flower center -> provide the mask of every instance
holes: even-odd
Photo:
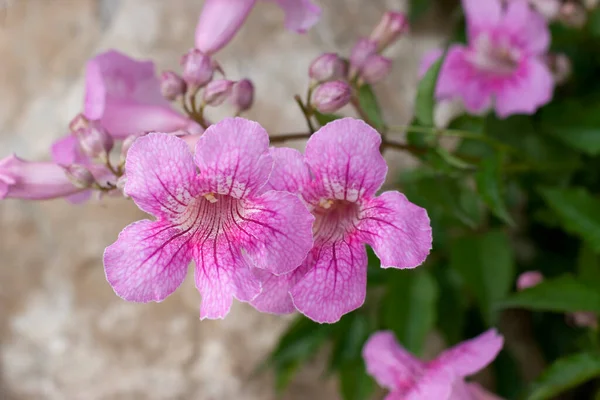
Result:
[[[177,216],[173,222],[183,231],[187,231],[191,234],[197,234],[206,239],[213,239],[221,233],[226,233],[243,223],[245,212],[244,206],[242,200],[236,199],[230,196],[209,193],[195,198],[188,204],[183,212]]]
[[[349,233],[356,229],[356,224],[359,219],[359,204],[343,200],[321,199],[318,206],[315,207],[312,212],[315,217],[315,221],[313,227],[313,233],[316,241],[335,241],[343,238]]]
[[[468,61],[478,69],[487,72],[500,75],[510,75],[517,69],[520,58],[520,51],[510,46],[507,40],[502,40],[492,41],[489,35],[481,34],[476,39],[473,47],[468,55]]]

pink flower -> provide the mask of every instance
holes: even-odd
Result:
[[[195,38],[196,48],[207,54],[212,54],[220,50],[230,42],[239,30],[258,0],[206,0],[203,7],[196,29]],[[309,0],[275,0],[285,13],[285,27],[289,30],[304,33],[318,21],[322,10]]]
[[[528,271],[519,275],[516,286],[519,291],[535,286],[542,282],[544,278],[540,271]]]
[[[71,183],[62,167],[54,163],[48,162],[31,162],[23,160],[15,155],[12,155],[0,160],[0,199],[11,198],[17,198],[31,200],[43,200],[70,196],[82,191]]]
[[[449,48],[441,70],[436,90],[436,98],[441,99],[457,97],[462,99],[468,112],[476,114],[484,112],[494,106],[497,115],[503,118],[513,114],[533,114],[538,108],[551,100],[554,84],[551,72],[543,59],[549,49],[550,35],[547,22],[524,1],[512,1],[503,9],[500,0],[462,0],[467,20],[468,46],[454,45]]]
[[[142,220],[129,225],[121,232],[117,241],[105,250],[104,262],[107,279],[117,294],[126,300],[138,302],[162,301],[183,282],[190,260],[195,260],[195,283],[202,296],[200,318],[223,318],[229,311],[233,297],[246,302],[255,298],[261,291],[261,282],[252,273],[252,267],[276,274],[292,272],[302,262],[312,245],[311,227],[314,219],[296,195],[272,190],[265,185],[273,167],[267,132],[257,123],[239,118],[224,120],[208,129],[199,139],[193,155],[186,142],[173,135],[151,133],[136,140],[127,154],[125,194],[131,197],[140,208],[156,217],[154,221]]]
[[[469,399],[478,400],[492,400],[498,398],[488,393],[476,384],[466,383],[463,379],[480,371],[493,361],[503,346],[503,337],[497,333],[495,329],[491,329],[475,338],[464,342],[443,352],[434,360],[427,362],[421,361],[400,346],[392,332],[386,331],[377,332],[370,337],[363,349],[363,357],[369,374],[373,376],[380,385],[390,391],[385,400],[465,400]]]
[[[315,321],[332,323],[363,304],[366,294],[367,258],[365,243],[370,245],[381,260],[382,268],[412,268],[422,264],[432,246],[431,228],[426,210],[409,202],[402,193],[391,191],[375,196],[386,178],[387,166],[379,150],[381,138],[377,132],[362,121],[351,118],[345,118],[329,123],[318,131],[308,140],[304,157],[296,150],[281,148],[271,150],[276,163],[269,182],[271,189],[288,191],[300,195],[316,218],[313,231],[314,246],[302,265],[293,273],[282,276],[270,276],[260,271],[260,278],[265,281],[263,293],[251,303],[262,312],[287,313],[296,309]]]
[[[147,131],[154,131],[171,132],[179,129],[198,130],[197,124],[173,109],[167,100],[162,96],[160,79],[156,76],[153,61],[138,61],[116,51],[112,50],[96,56],[88,62],[86,70],[85,105],[84,115],[91,120],[99,120],[105,129],[116,139],[122,139],[132,134]]]

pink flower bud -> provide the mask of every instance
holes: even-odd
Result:
[[[189,86],[195,89],[205,86],[209,82],[210,82],[213,76],[214,68],[213,62],[209,56],[197,49],[192,49],[182,57],[181,62],[183,70],[183,78]]]
[[[89,122],[91,121],[87,118],[81,113],[80,113],[74,117],[69,124],[70,133],[71,132],[73,133],[81,129],[85,129],[89,127]]]
[[[567,81],[571,75],[572,71],[572,65],[570,60],[566,54],[560,53],[551,53],[546,56],[546,62],[552,73],[555,83],[559,85]]]
[[[122,142],[121,149],[121,160],[123,163],[126,159],[127,154],[131,146],[134,142],[136,140],[140,137],[145,135],[147,133],[137,133],[129,136]]]
[[[342,79],[347,75],[347,64],[335,53],[324,53],[315,59],[311,64],[309,70],[309,76],[314,80],[320,82]]]
[[[542,282],[544,278],[541,272],[537,271],[530,271],[522,273],[518,278],[517,283],[517,289],[520,291],[537,285]]]
[[[84,166],[80,164],[72,164],[63,168],[67,177],[74,186],[81,189],[87,189],[91,187],[96,181],[94,177],[90,171]]]
[[[231,94],[234,82],[224,79],[211,81],[206,87],[203,94],[203,100],[205,104],[213,106],[218,106],[222,104]]]
[[[585,8],[580,4],[573,1],[567,1],[562,4],[558,17],[563,23],[569,26],[577,28],[581,28],[586,22],[587,18],[587,14]]]
[[[246,111],[252,106],[254,98],[254,86],[249,79],[243,79],[239,81],[234,83],[230,99],[232,104],[237,108],[238,112]]]
[[[591,328],[596,329],[598,326],[598,319],[597,315],[593,312],[583,311],[577,311],[579,312],[568,313],[568,317],[572,322],[575,326],[585,328]]]
[[[409,28],[409,21],[405,14],[400,12],[388,11],[382,17],[382,18],[371,34],[370,39],[378,43],[378,48],[380,51],[388,46],[399,38],[404,33],[408,32]]]
[[[78,140],[81,150],[89,157],[99,159],[105,162],[108,158],[108,156],[114,145],[114,140],[100,124],[98,121],[89,121],[87,128],[80,129],[74,132],[74,133]]]
[[[364,81],[370,84],[374,84],[384,79],[388,75],[391,70],[392,64],[392,60],[377,54],[370,56],[365,63],[361,71],[361,76]]]
[[[354,73],[361,70],[368,59],[373,55],[377,53],[377,48],[378,44],[374,41],[366,38],[361,38],[355,45],[352,50],[350,58],[350,62],[351,68]]]
[[[345,81],[333,81],[324,83],[317,87],[313,93],[311,103],[319,112],[326,113],[335,112],[344,106],[349,103],[351,95],[351,88]]]
[[[48,162],[31,162],[21,159],[14,155],[12,155],[0,160],[0,199],[9,198],[16,198],[34,200],[39,200],[66,197],[72,195],[82,190],[73,185],[68,179],[63,168],[56,164]]]
[[[171,101],[175,100],[180,96],[184,95],[187,89],[187,85],[184,79],[176,73],[172,71],[164,71],[161,75],[161,94],[167,99]]]
[[[256,2],[256,0],[205,0],[203,8],[196,28],[195,37],[195,47],[206,54],[212,54],[221,49],[229,43],[240,29]]]

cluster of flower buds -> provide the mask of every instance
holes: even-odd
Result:
[[[312,61],[309,70],[309,75],[312,81],[311,86],[314,90],[311,98],[311,107],[323,113],[330,113],[338,110],[350,102],[352,93],[351,84],[361,85],[365,83],[370,84],[375,84],[385,79],[391,70],[392,60],[381,54],[384,50],[400,38],[409,29],[408,18],[401,12],[387,11],[383,16],[368,38],[360,38],[352,49],[349,60],[345,60],[335,53],[324,53]]]
[[[251,108],[254,97],[254,85],[247,79],[233,81],[225,79],[214,79],[215,72],[223,73],[220,67],[209,54],[195,48],[187,52],[181,59],[182,74],[180,75],[173,71],[164,71],[161,76],[161,93],[168,101],[174,101],[183,98],[184,102],[187,98],[195,98],[199,91],[203,89],[201,109],[206,106],[219,106],[227,100],[236,108],[236,115]],[[196,114],[195,101],[191,104],[191,112]]]

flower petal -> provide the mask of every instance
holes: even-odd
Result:
[[[423,78],[431,66],[439,60],[443,54],[444,50],[439,48],[435,48],[426,52],[422,57],[418,69],[418,75],[419,79]]]
[[[450,397],[457,380],[454,374],[450,371],[442,369],[439,369],[434,371],[429,371],[419,380],[417,384],[406,396],[401,398],[403,400],[441,400],[439,399],[456,400]],[[460,400],[467,400],[461,397]]]
[[[554,84],[552,74],[546,65],[539,60],[535,59],[525,59],[521,63],[518,69],[513,76],[505,81],[502,87],[497,91],[495,107],[498,115],[503,118],[513,114],[532,114],[536,112],[539,107],[547,103],[552,99]]]
[[[305,163],[303,155],[297,150],[289,148],[271,148],[271,153],[273,160],[273,169],[265,189],[269,190],[286,191],[292,193],[302,193],[304,188],[309,187],[311,178],[308,167]]]
[[[247,258],[252,261],[253,266],[266,270],[277,275],[289,273],[298,267],[306,257],[313,245],[312,226],[315,219],[297,195],[285,192],[269,191],[258,197],[243,202],[244,213],[238,213],[240,234],[240,244],[247,254]]]
[[[462,0],[463,8],[466,16],[468,28],[468,34],[470,39],[478,33],[482,29],[488,29],[495,26],[500,22],[502,15],[502,5],[499,0]]]
[[[358,228],[362,233],[362,237],[373,249],[381,261],[382,268],[413,268],[423,263],[432,247],[432,232],[428,215],[426,210],[412,203],[402,194],[396,191],[384,192],[381,196],[369,200],[362,206]]]
[[[256,2],[256,0],[206,0],[201,13],[196,27],[195,38],[195,47],[203,52],[208,54],[215,53],[229,43],[240,29]]]
[[[362,121],[352,118],[342,118],[329,123],[311,136],[306,145],[305,159],[315,177],[315,186],[320,187],[322,196],[332,199],[346,200],[354,202],[365,196],[373,196],[384,182],[387,171],[387,165],[380,152],[381,137],[377,131]]]
[[[322,243],[315,246],[304,262],[308,265],[301,268],[308,268],[307,273],[294,287],[290,292],[293,301],[296,308],[310,319],[320,323],[335,323],[345,314],[358,308],[365,302],[366,290],[367,254],[363,244],[350,238],[343,238],[337,241]]]
[[[79,146],[78,139],[73,135],[69,134],[54,142],[51,147],[51,155],[54,162],[60,165],[66,166],[73,164],[89,164],[90,162],[89,158],[84,155]]]
[[[192,155],[186,143],[182,140],[174,136],[162,133],[151,133],[135,140],[127,154],[126,165],[126,181],[124,192],[133,199],[142,210],[159,218],[168,218],[173,219],[184,211],[187,205],[196,193],[192,193],[196,176],[196,172]]]
[[[106,277],[116,294],[128,301],[141,302],[162,301],[179,287],[185,278],[187,271],[187,267],[191,259],[188,242],[191,237],[174,228],[168,222],[143,220],[129,225],[120,233],[116,242],[105,249],[104,256],[104,264]]]
[[[452,348],[443,352],[434,360],[428,364],[428,368],[432,369],[443,369],[450,370],[459,377],[465,377],[476,373],[485,367],[493,361],[503,347],[503,338],[495,329],[491,329],[477,337],[463,342]]]
[[[249,264],[243,257],[233,238],[229,237],[227,233],[218,229],[215,235],[212,230],[196,234],[196,244],[193,250],[193,257],[196,263],[195,274],[195,283],[202,297],[200,312],[200,319],[222,319],[228,314],[234,297],[240,301],[248,302],[257,297],[261,290],[261,283],[253,274]]]
[[[254,299],[249,303],[259,311],[279,315],[292,313],[296,310],[293,303],[289,292],[294,285],[303,277],[303,268],[297,268],[296,270],[284,275],[277,276],[261,269],[254,269],[254,274],[262,282],[262,292]]]
[[[403,348],[397,341],[394,335],[391,331],[381,331],[375,333],[369,338],[364,347],[362,353],[368,373],[375,378],[379,385],[394,392],[396,391],[409,392],[416,383],[425,370],[425,364]]]
[[[273,166],[273,161],[269,151],[269,139],[268,134],[258,123],[241,118],[227,118],[216,124],[209,127],[196,145],[195,161],[199,168],[207,192],[229,195],[236,198],[242,198],[257,194],[267,182]]]
[[[466,385],[471,395],[473,400],[503,400],[502,398],[486,390],[480,385],[474,382],[466,383]]]
[[[309,0],[276,0],[279,6],[282,8],[285,13],[285,27],[286,29],[300,33],[304,33],[317,23],[321,15],[321,9]]]
[[[529,55],[543,55],[548,51],[551,39],[548,23],[539,12],[534,11],[526,1],[509,1],[506,10],[502,19],[501,29],[510,35],[515,44]]]

